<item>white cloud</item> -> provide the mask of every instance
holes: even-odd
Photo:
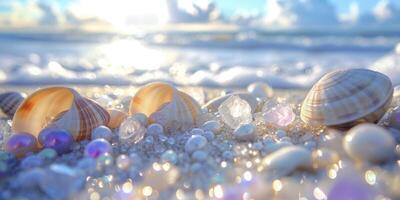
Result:
[[[364,13],[360,12],[358,4],[354,3],[351,3],[349,13],[345,14],[342,14],[340,18],[342,22],[346,24],[350,24],[356,26],[374,26],[372,27],[380,26],[378,27],[387,26],[400,26],[400,9],[393,3],[387,0],[380,0],[371,11]]]
[[[299,27],[322,26],[326,26],[333,25],[337,24],[337,19],[335,9],[333,5],[326,0],[267,0],[266,23],[270,25],[276,25],[286,27]]]
[[[217,20],[219,18],[220,14],[214,3],[207,1],[198,1],[194,2],[187,0],[166,0],[167,4],[168,11],[169,17],[169,22],[174,23],[201,23],[213,21]]]

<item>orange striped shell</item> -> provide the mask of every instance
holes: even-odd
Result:
[[[137,113],[142,113],[149,117],[150,123],[155,122],[164,126],[164,129],[170,132],[177,131],[184,131],[194,127],[199,116],[201,108],[197,102],[191,97],[185,93],[179,91],[171,85],[166,83],[157,82],[155,83],[151,83],[145,86],[138,91],[131,101],[129,112],[131,115]]]
[[[301,108],[301,118],[305,123],[313,125],[321,125],[347,127],[362,122],[376,122],[386,112],[391,102],[393,94],[393,89],[392,84],[389,78],[381,73],[366,69],[351,69],[336,71],[329,73],[322,77],[312,88],[309,92],[304,101]]]
[[[110,117],[108,112],[94,101],[81,96],[78,92],[71,88],[63,87],[50,87],[48,88],[40,89],[26,98],[18,108],[14,116],[12,128],[14,132],[25,132],[30,133],[37,137],[42,129],[49,127],[54,127],[64,129],[70,132],[76,141],[90,138],[91,130],[101,125],[106,125],[109,121]]]

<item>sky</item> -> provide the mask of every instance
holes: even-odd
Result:
[[[227,21],[234,19],[241,22],[248,23],[256,18],[271,24],[283,26],[305,26],[309,24],[325,24],[343,20],[355,23],[359,21],[366,22],[376,22],[390,24],[400,22],[400,0],[395,0],[0,0],[0,28],[9,27],[37,27],[41,26],[54,27],[81,27],[85,26],[98,27],[123,27],[134,24],[157,24],[169,22],[174,23],[205,23],[223,19]],[[377,10],[379,2],[386,2]]]

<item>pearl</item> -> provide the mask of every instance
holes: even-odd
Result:
[[[111,141],[112,139],[113,134],[111,130],[107,127],[105,126],[100,126],[94,129],[93,130],[91,134],[91,138],[92,140],[102,138],[108,141]]]
[[[55,129],[48,129],[44,131],[43,131],[39,134],[39,138],[41,138],[41,143],[45,148],[49,148],[53,149],[59,154],[61,154],[66,153],[70,151],[74,140],[72,135],[67,131],[62,129],[57,129],[53,128]]]
[[[91,141],[85,148],[85,154],[87,157],[96,158],[102,155],[112,153],[112,148],[111,144],[107,141],[103,139],[98,139]]]
[[[160,135],[164,133],[164,129],[162,125],[157,123],[154,123],[150,125],[147,128],[147,134],[152,135]]]
[[[11,135],[11,136],[7,142],[6,147],[6,151],[7,151],[14,154],[18,157],[23,157],[29,153],[31,152],[35,152],[37,150],[37,146],[38,146],[36,138],[32,135],[28,133],[18,133]]]

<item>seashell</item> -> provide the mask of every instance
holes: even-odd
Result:
[[[201,109],[198,103],[191,97],[185,93],[179,91],[171,85],[166,83],[157,82],[155,83],[150,83],[139,90],[133,98],[130,105],[129,113],[132,115],[136,113],[142,113],[149,117],[149,123],[158,123],[162,125],[167,132],[180,131],[184,131],[192,128],[195,126],[201,112]]]
[[[24,100],[17,110],[14,116],[12,129],[16,132],[27,132],[32,134],[37,137],[42,129],[49,127],[62,129],[66,130],[72,134],[76,141],[90,138],[91,131],[98,126],[108,124],[110,117],[108,112],[92,100],[81,96],[78,92],[73,89],[65,87],[50,87],[48,88],[40,89],[29,96]]]
[[[343,141],[343,146],[348,155],[355,160],[362,161],[377,162],[381,162],[391,158],[394,154],[396,144],[395,140],[389,131],[377,125],[365,123],[356,126],[350,129],[346,135]]]
[[[10,118],[12,118],[19,105],[20,105],[25,98],[27,96],[23,93],[15,92],[7,92],[0,94],[0,110],[1,110]]]
[[[263,161],[264,170],[279,177],[287,175],[297,169],[312,169],[312,153],[303,147],[297,146],[287,146],[289,147],[284,147],[266,156]]]
[[[107,127],[112,128],[110,129],[118,128],[121,124],[127,117],[128,115],[124,112],[118,110],[112,109],[108,109],[110,110],[107,110],[110,116],[110,119],[107,125]]]
[[[306,123],[312,125],[322,125],[344,127],[348,127],[354,124],[365,122],[375,122],[381,118],[390,105],[392,99],[393,91],[392,83],[388,77],[380,73],[366,69],[351,69],[349,70],[340,70],[329,73],[322,77],[312,88],[309,92],[304,101],[301,108],[301,119]]]
[[[247,91],[254,96],[258,98],[262,98],[263,99],[268,98],[273,96],[273,90],[268,84],[261,82],[256,82],[251,84],[247,87]]]
[[[239,96],[242,99],[246,101],[250,106],[253,114],[256,110],[258,105],[258,102],[256,98],[252,94],[243,92],[244,93],[231,93],[227,95],[215,98],[206,103],[206,104],[202,107],[207,109],[211,112],[217,112],[220,105],[224,102],[229,98],[235,95]]]

